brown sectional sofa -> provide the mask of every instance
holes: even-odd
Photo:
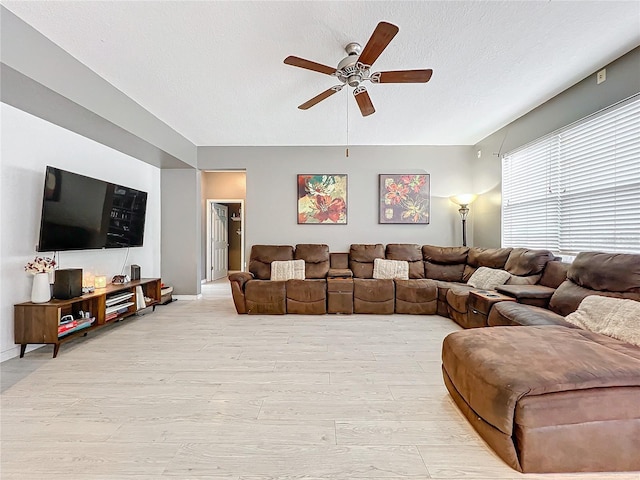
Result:
[[[429,315],[437,313],[451,318],[464,327],[487,326],[469,320],[468,310],[469,292],[474,291],[466,283],[476,269],[482,266],[497,269],[505,269],[512,274],[512,280],[528,285],[537,283],[547,263],[555,258],[549,251],[505,248],[493,249],[405,244],[352,244],[348,253],[330,253],[328,247],[322,244],[303,244],[294,246],[254,245],[250,253],[249,272],[236,273],[229,276],[237,313],[278,314],[292,313],[309,314],[342,313],[391,314],[396,313]],[[271,261],[300,259],[305,261],[305,280],[271,281]],[[408,279],[373,279],[375,259],[407,261],[409,270]]]

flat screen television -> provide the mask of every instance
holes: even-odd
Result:
[[[147,196],[146,192],[78,174],[53,167],[47,166],[45,177],[39,238],[37,251],[42,252],[87,249],[134,247],[143,246]]]

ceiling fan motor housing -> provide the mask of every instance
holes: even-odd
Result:
[[[338,77],[340,80],[352,87],[356,87],[363,81],[363,72],[358,62],[361,51],[361,47],[358,43],[352,42],[347,45],[345,49],[348,54],[348,56],[341,60],[337,67]]]

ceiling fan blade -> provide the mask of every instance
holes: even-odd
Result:
[[[375,109],[366,88],[362,86],[358,86],[353,92],[354,96],[362,114],[365,117],[374,113]]]
[[[329,75],[333,75],[336,71],[335,68],[324,65],[294,56],[288,56],[284,61],[284,63],[290,65],[314,71],[322,73]]]
[[[306,110],[329,97],[335,93],[341,90],[343,86],[339,85],[331,88],[323,92],[304,103],[297,107],[302,110]]]
[[[423,70],[414,70],[392,71],[380,72],[372,75],[372,79],[377,78],[379,79],[373,81],[377,83],[425,83],[429,81],[432,75],[433,71],[432,69],[425,69]]]
[[[374,31],[359,57],[359,62],[370,67],[372,65],[394,37],[398,33],[399,29],[397,26],[386,22],[380,22]]]

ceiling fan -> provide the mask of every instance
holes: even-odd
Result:
[[[290,55],[283,61],[286,64],[310,70],[337,77],[341,84],[332,87],[297,107],[303,110],[308,109],[339,91],[346,85],[354,88],[353,94],[363,116],[374,114],[375,110],[366,88],[362,83],[366,81],[373,83],[425,83],[429,81],[433,73],[432,69],[389,71],[371,73],[371,67],[376,60],[399,31],[398,26],[385,22],[380,22],[376,27],[368,42],[363,49],[360,44],[353,42],[345,46],[348,56],[341,60],[335,68]]]

